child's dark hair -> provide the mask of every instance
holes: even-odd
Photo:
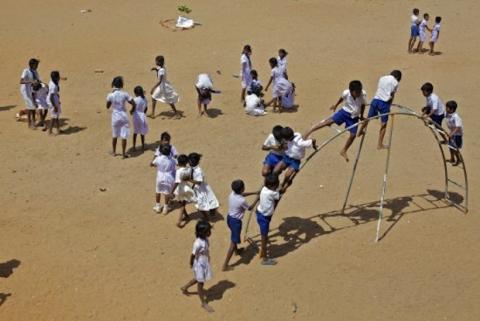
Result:
[[[418,8],[414,8],[413,10],[413,14],[416,15],[420,14],[419,13],[419,9]]]
[[[429,18],[429,14],[428,13],[424,13],[423,17],[426,19],[427,18]]]
[[[164,141],[170,141],[171,139],[171,137],[169,133],[167,132],[163,132],[160,137],[160,140],[162,141],[166,140]]]
[[[274,137],[277,141],[281,141],[283,137],[283,126],[279,125],[273,126],[272,133]]]
[[[279,180],[278,176],[272,173],[265,177],[264,183],[265,187],[266,187],[272,190],[276,190],[278,187],[280,183],[279,184]]]
[[[36,81],[33,85],[32,83],[32,89],[35,91],[37,91],[42,88],[42,87],[41,83],[37,82]]]
[[[187,155],[183,154],[182,154],[177,157],[177,161],[178,165],[185,166],[187,166],[189,160]]]
[[[258,74],[256,70],[255,71],[254,69],[250,71],[250,75],[251,75],[253,79],[257,79],[258,78]]]
[[[161,67],[165,66],[164,65],[164,56],[160,55],[158,55],[157,57],[156,55],[155,61],[156,65],[160,66]]]
[[[427,82],[423,84],[420,89],[423,91],[428,92],[426,93],[431,94],[433,91],[433,85],[429,82]]]
[[[204,220],[200,220],[196,225],[195,230],[195,234],[197,238],[206,239],[211,234],[211,230],[212,226],[206,221]]]
[[[276,58],[273,57],[269,59],[269,63],[272,68],[277,67],[278,63]]]
[[[248,45],[244,45],[243,50],[242,54],[243,53],[250,52],[253,50],[251,50],[251,46],[247,44]]]
[[[402,77],[402,74],[400,70],[393,70],[390,75],[392,75],[395,79],[396,77],[397,81],[400,81]]]
[[[294,130],[289,127],[284,127],[282,130],[282,138],[288,141],[289,141],[293,140],[294,136]]]
[[[282,48],[278,50],[279,54],[283,54],[283,56],[289,55],[288,54],[288,52],[284,49]]]
[[[352,92],[356,92],[361,93],[363,88],[363,87],[362,83],[358,80],[354,80],[349,83],[349,90]]]
[[[440,16],[437,16],[435,19],[435,23],[440,23],[442,19]]]
[[[134,89],[134,94],[138,97],[143,97],[141,98],[145,99],[144,92],[144,91],[143,87],[139,86],[136,86]]]
[[[240,194],[243,193],[245,186],[243,181],[239,179],[238,180],[234,180],[231,184],[231,188],[236,194]]]
[[[114,78],[113,78],[111,86],[114,88],[123,88],[124,85],[123,78],[122,76],[118,76]]]
[[[171,145],[169,144],[163,144],[165,145],[161,145],[159,149],[161,154],[165,156],[170,156],[171,152]]]
[[[40,62],[39,60],[35,58],[31,58],[29,61],[29,67],[31,68],[38,67],[39,62]]]
[[[447,102],[446,105],[447,108],[453,110],[451,111],[455,112],[457,108],[457,104],[456,101],[452,100],[451,100]]]
[[[188,159],[190,166],[194,167],[198,165],[202,156],[202,155],[195,152],[188,154]]]
[[[58,85],[60,79],[60,75],[59,71],[51,71],[51,72],[50,76],[52,81],[57,85]]]

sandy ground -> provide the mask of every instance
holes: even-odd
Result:
[[[45,1],[2,0],[1,46],[0,133],[2,144],[0,175],[0,265],[0,320],[310,320],[480,320],[480,308],[478,188],[480,184],[478,135],[479,57],[477,15],[480,5],[477,1],[271,1],[208,1],[186,3],[202,26],[190,31],[173,32],[159,26],[159,20],[176,17],[177,1]],[[202,166],[222,205],[220,212],[225,219],[230,181],[242,177],[249,190],[258,188],[263,154],[259,147],[274,124],[280,123],[304,131],[311,123],[329,116],[328,108],[352,79],[361,79],[371,99],[379,77],[398,67],[404,74],[396,102],[419,109],[424,101],[419,88],[424,81],[432,81],[442,100],[457,99],[466,130],[464,153],[470,178],[470,213],[466,215],[438,199],[443,188],[443,165],[432,136],[421,123],[410,119],[396,119],[387,199],[386,220],[382,226],[383,241],[375,245],[375,205],[380,193],[385,154],[375,150],[377,122],[371,124],[354,186],[347,216],[339,215],[351,167],[338,156],[344,138],[333,143],[306,167],[281,203],[272,221],[272,255],[278,258],[279,265],[265,269],[250,250],[231,273],[219,271],[230,240],[224,219],[216,221],[210,243],[214,278],[208,283],[210,304],[217,312],[210,315],[201,310],[197,296],[183,297],[178,288],[192,277],[187,264],[194,236],[194,222],[181,230],[175,227],[178,210],[166,216],[153,214],[155,170],[148,167],[152,151],[125,161],[108,155],[110,147],[110,114],[103,105],[113,76],[123,75],[129,92],[139,83],[149,90],[154,83],[153,58],[158,54],[165,55],[169,78],[182,97],[178,106],[187,117],[176,121],[163,116],[149,122],[151,131],[146,140],[154,144],[161,132],[168,129],[179,152],[202,152]],[[252,62],[265,84],[269,73],[267,61],[282,46],[289,51],[289,76],[297,84],[299,111],[287,114],[271,114],[262,118],[246,117],[239,102],[240,81],[231,76],[238,73],[240,50],[246,42],[253,46]],[[47,81],[50,70],[59,69],[68,80],[60,85],[67,134],[53,137],[14,121],[14,115],[23,105],[18,86],[19,75],[31,56],[41,58],[40,76]],[[442,54],[434,57],[406,54],[411,7],[444,17],[438,49]],[[199,72],[209,72],[223,94],[213,97],[213,118],[197,117],[193,84]],[[335,132],[326,129],[314,135],[321,141]],[[6,262],[15,259],[20,264],[11,271]],[[83,8],[92,8],[92,13],[80,14]],[[159,111],[168,111],[168,106],[159,104]]]

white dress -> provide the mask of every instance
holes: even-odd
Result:
[[[59,95],[59,88],[51,79],[48,86],[49,90],[47,97],[47,102],[48,104],[51,117],[55,119],[58,119],[61,113],[61,105]],[[57,111],[55,113],[55,107],[57,107]],[[52,105],[52,101],[53,99],[53,103]]]
[[[145,111],[147,107],[147,100],[141,97],[135,97],[134,100],[136,105],[134,114],[133,115],[134,134],[146,135],[147,134],[149,130],[145,113]]]
[[[33,101],[32,91],[32,85],[30,84],[21,84],[20,89],[21,94],[25,102],[26,108],[29,110],[35,110],[35,105]],[[40,81],[39,78],[37,71],[27,68],[28,69],[24,69],[22,73],[21,78],[27,81],[31,81],[36,80]]]
[[[157,167],[156,188],[156,194],[171,194],[175,180],[175,176],[171,173],[175,168],[175,161],[171,158],[167,156],[161,155],[152,160],[152,164]]]
[[[247,88],[249,87],[252,80],[250,72],[251,72],[251,61],[247,55],[242,53],[240,61],[241,63],[241,68],[240,72],[242,81],[241,84],[242,84],[242,88]]]
[[[282,79],[286,79],[284,77],[284,73],[282,69],[278,67],[274,67],[271,72],[272,82],[272,97],[275,98],[281,97],[285,92],[285,87],[281,87],[279,83]]]
[[[174,104],[179,102],[179,96],[172,85],[167,79],[166,70],[165,68],[158,68],[157,75],[158,81],[163,76],[162,82],[155,89],[152,95],[152,98],[163,103]]]
[[[176,200],[181,201],[185,201],[190,203],[192,202],[196,202],[195,192],[190,185],[187,180],[187,178],[190,179],[192,174],[192,169],[189,167],[178,167],[175,176],[175,183],[178,183],[177,187],[174,192],[175,197],[176,195]]]
[[[120,137],[123,139],[127,139],[130,133],[129,118],[125,106],[126,102],[133,100],[128,93],[117,88],[114,88],[112,92],[107,96],[107,101],[112,104],[112,137],[115,138]]]
[[[212,278],[212,272],[211,267],[209,261],[210,260],[209,253],[209,243],[208,239],[197,238],[194,242],[193,246],[192,255],[195,256],[192,268],[196,282],[203,283]]]
[[[288,109],[293,107],[294,103],[294,91],[293,86],[290,81],[284,78],[279,78],[276,85],[278,93],[279,93],[279,97],[281,97],[281,106],[284,108]]]
[[[47,102],[47,98],[49,90],[47,85],[43,83],[41,83],[41,88],[35,92],[35,101],[39,110],[43,110],[47,111],[49,107]]]
[[[197,182],[202,182],[195,185],[194,190],[196,194],[197,203],[196,206],[200,211],[208,211],[219,208],[219,203],[213,191],[206,181],[204,174],[202,170],[199,166],[195,166],[197,167],[192,168],[192,176],[193,180]]]
[[[262,116],[266,114],[266,113],[261,103],[261,99],[256,95],[252,93],[252,94],[246,96],[245,99],[246,106],[245,107],[245,111],[248,115],[255,116]]]

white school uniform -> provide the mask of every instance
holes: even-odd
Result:
[[[283,87],[279,87],[279,80],[281,79],[285,79],[283,70],[277,66],[277,67],[272,68],[271,72],[272,82],[272,97],[275,98],[281,97],[284,92],[285,88]]]
[[[447,125],[448,129],[451,131],[458,127],[460,128],[456,135],[461,136],[463,136],[464,132],[463,122],[457,112],[456,112],[449,114],[447,113],[446,117]]]
[[[381,101],[388,102],[392,97],[392,93],[395,93],[398,89],[399,82],[397,80],[394,76],[390,75],[387,75],[380,78],[378,84],[376,93],[374,97],[374,99],[383,100]]]
[[[241,73],[241,82],[242,88],[248,88],[252,80],[250,72],[251,72],[251,68],[252,68],[250,59],[249,58],[245,53],[243,53],[240,58],[241,68],[240,75]]]
[[[210,76],[207,74],[203,73],[198,75],[197,81],[195,86],[200,89],[213,89],[213,83]]]
[[[129,120],[125,104],[132,100],[131,96],[126,92],[115,87],[112,92],[107,95],[107,102],[110,102],[112,107],[112,137],[115,138],[120,137],[123,139],[127,139],[130,133],[130,129]]]
[[[43,110],[47,111],[49,107],[48,105],[47,98],[49,91],[47,84],[41,83],[41,87],[38,91],[34,91],[36,104],[39,110]]]
[[[432,30],[431,41],[432,42],[437,42],[440,30],[441,25],[439,24],[441,23],[436,23],[438,24],[435,24]]]
[[[36,108],[33,99],[32,91],[33,93],[32,85],[30,84],[21,84],[20,87],[20,91],[23,99],[24,99],[26,107],[29,110],[35,110]],[[25,80],[26,81],[32,81],[36,80],[40,81],[39,79],[38,72],[29,68],[25,68],[27,69],[24,69],[21,75],[21,79]]]
[[[282,73],[287,73],[287,67],[288,63],[287,61],[287,57],[286,55],[283,59],[279,56],[277,56],[277,66],[284,72]]]
[[[445,115],[445,108],[442,102],[438,96],[434,93],[433,92],[430,96],[426,97],[426,106],[431,108],[433,110],[433,114],[438,116],[443,115]]]
[[[50,114],[53,120],[54,119],[58,119],[62,111],[61,106],[59,94],[59,88],[51,79],[48,86],[47,104],[48,103]],[[57,109],[57,111],[55,111],[55,106]]]
[[[213,191],[206,181],[205,176],[200,166],[192,167],[192,175],[193,181],[200,182],[194,186],[194,190],[196,194],[197,202],[196,207],[201,211],[208,211],[219,208],[219,203]]]
[[[263,144],[263,146],[270,148],[275,147],[277,147],[281,145],[281,142],[280,142],[276,139],[272,133],[270,133]],[[274,154],[281,156],[283,156],[285,152],[283,151],[278,151],[274,149],[272,149],[268,152]]]
[[[229,196],[229,206],[228,215],[233,218],[240,220],[242,220],[245,212],[248,208],[249,206],[245,199],[245,197],[232,191],[230,195]]]
[[[275,208],[275,202],[279,200],[280,198],[280,193],[277,191],[272,190],[264,186],[261,191],[260,193],[260,197],[259,204],[257,207],[257,211],[261,213],[262,215],[267,216],[272,216]]]
[[[301,133],[295,132],[293,140],[288,142],[287,151],[284,153],[289,157],[297,160],[301,160],[305,155],[306,148],[308,148],[313,147],[313,143],[312,139],[303,140]]]
[[[136,105],[133,115],[134,134],[146,135],[147,134],[149,130],[145,113],[145,111],[147,108],[147,100],[139,96],[134,98],[134,101]]]
[[[172,173],[172,168],[175,169],[175,161],[171,158],[167,156],[161,155],[152,160],[152,164],[157,167],[156,188],[156,193],[165,194],[171,194],[175,181],[175,177]]]
[[[163,103],[172,104],[178,103],[179,99],[179,96],[172,85],[167,79],[166,69],[162,67],[157,69],[157,79],[160,80],[163,75],[162,81],[159,86],[156,87],[152,95],[152,98]]]
[[[414,26],[415,26],[417,21],[419,18],[417,15],[412,14],[411,19],[411,25]]]
[[[261,103],[261,99],[256,95],[252,93],[252,94],[246,96],[245,99],[245,111],[248,115],[255,116],[262,116],[266,114],[266,113]]]
[[[192,251],[192,255],[195,256],[192,268],[194,275],[195,280],[200,283],[203,283],[211,279],[213,275],[209,261],[210,260],[209,251],[209,243],[208,239],[197,238],[194,242]]]
[[[366,105],[367,97],[366,91],[362,89],[362,94],[360,97],[354,98],[351,94],[349,89],[345,89],[342,94],[343,104],[342,109],[351,114],[351,118],[355,118],[360,116],[361,108],[362,105]]]
[[[195,192],[194,191],[186,179],[186,177],[190,178],[192,174],[192,169],[189,167],[180,167],[176,169],[175,179],[175,183],[178,183],[177,187],[174,192],[176,200],[181,201],[192,202],[196,202]]]
[[[294,103],[294,89],[292,83],[288,80],[282,75],[282,77],[278,78],[276,84],[276,90],[278,94],[281,99],[281,106],[284,108],[288,109],[293,107]]]
[[[178,156],[178,153],[175,147],[175,146],[170,144],[171,150],[170,157],[175,158]],[[161,155],[160,150],[160,146],[159,146],[155,149],[154,156],[159,156]]]
[[[427,39],[426,32],[426,28],[428,24],[428,23],[424,18],[420,24],[419,29],[419,34],[420,40],[421,42],[425,42]]]

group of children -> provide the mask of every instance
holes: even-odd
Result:
[[[434,47],[439,38],[440,34],[441,20],[443,19],[439,16],[435,17],[435,23],[432,29],[428,26],[429,16],[428,12],[423,14],[423,19],[420,18],[420,10],[414,7],[411,19],[410,36],[408,46],[408,53],[418,53],[423,54],[423,44],[428,41],[427,32],[428,30],[431,34],[429,42],[430,50],[429,55],[435,55]],[[416,49],[414,49],[415,43],[418,37],[419,41]]]

